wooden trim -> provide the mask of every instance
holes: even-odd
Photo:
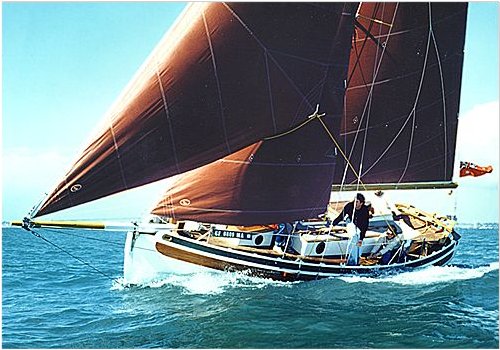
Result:
[[[209,257],[200,254],[194,253],[158,242],[156,242],[156,248],[158,252],[168,257],[182,261],[222,271],[237,272],[244,272],[248,271],[249,275],[258,277],[269,278],[276,280],[286,281],[307,280],[316,279],[316,276],[300,275],[300,279],[296,273],[287,273],[283,271],[276,271],[252,267],[243,264],[228,262],[222,260]]]

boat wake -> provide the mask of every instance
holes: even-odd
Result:
[[[244,288],[259,289],[270,285],[286,287],[298,282],[283,282],[249,276],[243,273],[237,272],[228,273],[224,272],[215,271],[213,272],[202,272],[190,274],[172,274],[164,275],[153,280],[148,280],[142,281],[134,285],[134,287],[145,288],[159,288],[167,286],[180,287],[183,293],[190,294],[220,294],[224,292],[229,288]],[[123,290],[131,286],[123,284],[123,278],[115,280],[111,289],[116,290]]]
[[[301,282],[285,282],[249,276],[243,273],[235,272],[231,273],[214,271],[215,272],[202,272],[190,274],[172,274],[164,275],[155,279],[144,280],[132,285],[125,284],[123,278],[115,279],[111,290],[123,290],[127,288],[150,288],[177,287],[181,288],[183,293],[190,294],[221,294],[231,288],[243,288],[260,289],[268,286],[279,287],[289,287]],[[481,278],[490,272],[499,270],[499,261],[488,265],[478,266],[455,265],[443,266],[432,266],[418,270],[393,274],[381,275],[376,277],[356,276],[342,276],[333,278],[349,283],[393,283],[403,285],[425,285]]]
[[[336,277],[348,283],[356,283],[360,282],[365,283],[393,283],[403,285],[424,285],[473,279],[481,278],[491,272],[499,269],[499,262],[495,262],[487,265],[473,267],[473,266],[456,265],[440,266],[431,266],[419,270],[404,272],[397,274],[388,274],[375,277],[353,276]]]

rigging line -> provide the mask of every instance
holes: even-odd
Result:
[[[376,19],[361,15],[362,14],[357,13],[357,15],[355,16],[360,17],[369,20],[371,22],[373,22],[390,27],[391,29],[393,25],[393,23],[387,23],[381,20]]]
[[[205,16],[205,12],[202,12],[202,16],[206,35],[209,46],[211,56],[211,60],[214,71],[214,77],[216,82],[218,98],[222,127],[224,134],[225,142],[228,153],[232,153],[231,147],[228,140],[228,136],[224,112],[224,105],[222,99],[222,95],[219,77],[218,75],[214,49],[212,43],[207,21]]]
[[[430,34],[428,37],[427,50],[424,62],[424,69],[422,70],[420,82],[419,87],[415,101],[414,106],[412,110],[409,114],[400,130],[377,160],[375,160],[372,164],[361,176],[367,174],[382,158],[389,150],[403,131],[412,116],[415,117],[416,105],[417,104],[423,82],[423,78],[425,74],[425,68],[427,64],[427,60],[429,52],[430,38]],[[409,163],[409,159],[411,155],[411,147],[410,145],[409,154],[407,159],[407,163],[404,171],[398,182],[402,182],[401,181],[407,170]],[[414,128],[412,130],[410,144],[412,143],[414,132]],[[415,118],[413,118],[413,127],[414,126]]]
[[[322,66],[329,66],[334,65],[333,63],[325,62],[318,61],[299,56],[294,55],[284,52],[273,50],[267,47],[255,34],[251,29],[235,12],[227,3],[223,2],[223,4],[226,8],[232,15],[242,26],[255,40],[257,44],[261,47],[262,50],[272,53],[273,52],[277,53],[281,55],[297,59],[298,60],[315,64]]]
[[[298,61],[315,64],[322,67],[326,67],[326,68],[334,66],[335,67],[341,67],[342,65],[338,63],[334,62],[324,62],[300,56],[295,55],[285,52],[272,49],[267,49],[266,47],[265,50],[271,53],[275,53],[281,56],[286,57],[292,58]]]
[[[227,3],[222,3],[226,8],[232,15],[243,27],[252,37],[261,48],[265,51],[269,52],[268,56],[269,56],[279,70],[283,73],[284,77],[288,80],[294,90],[298,93],[311,109],[314,107],[306,100],[304,95],[302,92],[290,77],[279,63],[271,53],[270,54],[269,48],[266,47],[263,42],[259,40],[259,39],[248,26],[233,10]]]
[[[313,107],[310,102],[306,99],[306,97],[302,91],[301,91],[297,85],[285,70],[279,63],[275,58],[273,55],[269,54],[269,56],[276,66],[281,72],[289,83],[290,83],[293,88],[302,98],[302,102],[306,103],[308,107],[313,108]]]
[[[31,220],[36,214],[42,205],[45,201],[48,196],[48,193],[44,193],[44,195],[38,203],[39,204],[35,204],[30,211],[27,217]]]
[[[357,68],[358,67],[360,67],[359,70],[361,76],[361,80],[363,81],[365,89],[369,91],[368,84],[364,75],[364,72],[362,68],[361,70],[360,63],[360,59],[365,47],[368,40],[368,36],[365,36],[365,37],[362,44],[360,49],[358,49],[358,45],[356,45],[356,40],[353,36],[353,43],[356,60],[349,77],[348,78],[346,86],[346,91],[349,87],[352,79]],[[354,31],[354,36],[356,36],[358,32]]]
[[[359,124],[353,141],[351,147],[349,154],[349,158],[351,157],[354,151],[354,147],[356,143],[362,123],[367,111],[368,105],[371,105],[372,95],[373,97],[374,86],[373,82],[375,81],[379,73],[380,68],[386,51],[387,45],[391,36],[392,30],[392,25],[387,35],[386,45],[384,46],[378,63],[373,62],[376,66],[373,75],[372,80],[372,84],[364,106],[362,115],[361,120]],[[398,6],[396,3],[392,19],[392,23],[395,23],[396,15],[398,11]],[[347,170],[347,163],[344,172],[344,176],[346,176]]]
[[[412,110],[410,113],[410,116],[413,115],[412,120],[412,125],[411,134],[410,138],[409,143],[408,155],[406,163],[405,168],[398,181],[401,182],[406,173],[409,166],[412,151],[412,147],[415,129],[416,113],[416,109],[419,99],[424,79],[425,76],[430,47],[432,22],[431,23],[432,18],[429,16],[429,26],[430,26],[428,35],[427,42],[426,52],[423,64],[421,76],[420,80],[419,85]],[[429,12],[431,10],[429,6]]]
[[[432,20],[431,3],[429,3],[429,16],[430,30],[434,47],[436,54],[436,59],[438,64],[440,81],[441,85],[441,90],[443,106],[443,119],[444,141],[444,176],[446,176],[448,167],[448,159],[447,122],[446,103],[444,82],[442,66],[441,65],[441,59],[439,51],[433,29]]]
[[[370,37],[366,34],[362,43],[361,48],[358,53],[357,36],[357,32],[358,31],[354,30],[353,40],[352,45],[354,46],[354,50],[356,55],[356,62],[352,70],[347,82],[347,89],[350,85],[350,82],[353,77],[357,67],[360,65],[360,61],[361,55],[365,48]],[[359,70],[361,75],[362,80],[367,86],[363,71],[361,68]],[[379,7],[379,4],[376,4],[372,13],[375,14]],[[370,22],[368,30],[371,32],[373,26],[373,22]],[[355,19],[355,22],[361,8],[361,4],[360,3],[358,9]]]
[[[181,173],[181,168],[180,170],[176,147],[174,139],[174,134],[170,116],[168,105],[165,92],[163,86],[161,78],[159,65],[159,61],[160,60],[156,59],[156,74],[161,94],[162,98],[163,105],[165,112],[167,121],[169,128],[170,133],[169,137],[171,141],[173,153],[176,165],[177,173]]]
[[[371,36],[367,34],[365,37],[360,51],[358,53],[358,48],[356,44],[356,41],[353,37],[353,43],[354,49],[356,56],[356,61],[355,65],[352,70],[351,74],[346,83],[345,89],[347,90],[351,80],[353,78],[356,68],[360,63],[361,54],[364,50],[368,40]],[[347,171],[348,167],[346,163],[343,174],[341,183],[342,187],[344,183],[347,176]],[[356,16],[354,20],[354,25],[357,26],[356,24],[360,24],[356,19],[359,14],[361,8],[361,4],[360,4],[356,13]],[[365,84],[367,86],[365,77],[362,69],[360,69],[360,73],[362,80]],[[345,123],[347,123],[347,111],[346,107],[347,103],[345,102],[344,109]],[[373,13],[375,14],[380,4],[376,4]],[[354,142],[353,144],[349,156],[351,156],[354,149]],[[371,29],[373,26],[373,22],[370,22],[369,28]],[[346,101],[346,97],[347,93],[344,93],[344,101]],[[345,139],[345,144],[347,148],[347,139]],[[358,33],[354,30],[354,36]],[[359,131],[360,127],[359,125],[356,135]],[[368,88],[369,96],[371,91]],[[378,42],[376,39],[373,41]]]
[[[361,50],[358,51],[357,40],[357,32],[354,28],[352,39],[352,44],[355,53],[356,61],[349,76],[349,73],[347,79],[348,80],[344,80],[344,96],[343,103],[344,101],[343,109],[344,125],[347,125],[347,92],[352,78],[356,69],[360,64],[361,53],[363,52],[369,36],[365,36],[362,43]],[[347,174],[347,168],[345,168],[343,174],[341,182],[342,187],[345,181]],[[360,71],[361,78],[367,88],[366,80],[363,71],[361,68]],[[354,19],[355,21],[358,16],[361,9],[361,3],[358,5]],[[347,138],[344,138],[344,147],[348,148],[347,147]],[[373,22],[370,22],[369,28],[373,27]],[[378,8],[378,4],[376,4],[374,12]]]
[[[280,134],[271,136],[263,139],[265,141],[266,141],[279,138],[285,136],[294,132],[303,127],[307,124],[313,120],[314,120],[313,115],[311,115],[305,121],[291,129]]]
[[[117,281],[118,280],[114,278],[95,267],[90,264],[82,259],[73,254],[56,244],[44,237],[39,233],[28,227],[23,227],[35,236],[41,239],[47,243],[58,249],[83,264],[89,267],[95,271],[96,272],[113,281]]]
[[[366,191],[366,186],[364,185],[356,171],[351,163],[334,137],[326,125],[321,118],[322,115],[315,115],[310,119],[315,119],[319,120],[328,135],[334,144],[339,150],[341,154],[344,158],[345,159],[347,164],[351,169],[355,175],[359,180],[361,184],[364,188]]]
[[[386,148],[382,153],[362,175],[366,174],[374,168],[383,157],[389,150],[396,141],[408,123],[410,119],[412,114],[410,113],[406,119],[403,125],[398,132]],[[401,177],[398,182],[399,184],[401,181]]]
[[[361,125],[365,116],[367,112],[368,105],[371,105],[371,101],[372,99],[375,82],[379,72],[384,57],[386,52],[387,44],[391,36],[392,30],[392,25],[387,35],[386,45],[382,47],[382,52],[380,58],[378,62],[374,62],[375,68],[373,72],[372,81],[366,101],[364,106],[362,115],[361,120],[358,126],[355,137],[352,144],[351,149],[349,153],[349,157],[351,157],[354,150],[354,146],[357,140],[358,135],[361,128]],[[393,15],[392,20],[394,24],[397,12],[398,6],[396,4]],[[347,172],[347,168],[346,166],[345,172]],[[379,48],[377,45],[377,50]]]
[[[385,51],[385,46],[380,44],[380,43],[371,33],[371,29],[373,25],[373,22],[370,22],[370,33],[359,23],[360,29],[364,31],[365,35],[373,40],[377,44],[375,57],[378,57],[379,51],[382,47],[382,55]],[[364,158],[366,147],[366,143],[368,132],[364,131],[363,144],[361,150],[361,156],[359,160],[359,164],[358,173],[361,174],[363,166]],[[370,97],[368,105],[367,117],[365,121],[364,118],[365,114],[363,114],[363,117],[358,126],[358,132],[359,132],[364,121],[366,126],[364,127],[367,129],[369,128],[369,124],[371,113],[371,106],[373,101]],[[360,189],[359,188],[359,176],[357,180],[356,190]],[[374,74],[372,77],[372,82],[377,78]],[[352,217],[354,218],[355,209],[353,205],[353,210]],[[377,64],[374,62],[375,68]],[[373,72],[375,75],[376,69]],[[385,11],[382,9],[382,13]],[[379,29],[379,33],[382,31]]]
[[[385,49],[385,47],[384,43],[381,43],[376,37],[372,35],[370,31],[367,29],[360,23],[356,20],[355,21],[356,26],[362,30],[378,47],[378,48]],[[397,60],[388,52],[385,54],[396,64],[398,64]],[[389,37],[390,36],[387,36],[387,41]],[[390,27],[392,30],[392,25]]]
[[[107,243],[115,245],[122,246],[122,243],[115,242],[107,240],[85,236],[78,235],[62,231],[54,229],[50,229],[46,228],[44,230],[48,232],[54,233],[67,235],[68,236],[77,237],[83,239],[91,240],[96,241]],[[77,229],[69,228],[67,229],[75,230]]]
[[[125,189],[129,189],[125,176],[125,174],[121,159],[121,157],[116,139],[116,137],[114,131],[113,122],[113,118],[110,118],[110,125],[109,129],[111,133],[113,141],[114,148],[116,153],[116,156],[120,170],[120,173],[122,180]],[[70,199],[71,201],[71,196],[68,196]]]
[[[358,180],[358,186],[361,185],[365,191],[367,191],[367,187],[366,186],[361,179],[361,178],[356,172],[350,161],[348,159],[333,135],[332,134],[326,125],[321,118],[322,115],[318,115],[317,112],[312,119],[318,119],[322,125],[328,135],[335,145],[339,150],[349,166],[357,178]],[[352,217],[354,222],[355,205],[354,204],[353,206],[353,213]],[[384,217],[384,221],[388,224],[388,220]],[[353,203],[355,204],[356,196],[354,197],[354,201]]]
[[[48,232],[60,234],[64,234],[70,236],[77,237],[83,239],[98,241],[115,245],[122,247],[124,243],[120,243],[101,239],[89,237],[87,236],[83,236],[72,234],[66,232],[60,231],[54,229],[44,228],[44,230]],[[156,250],[147,248],[139,247],[135,246],[134,249],[140,249],[154,252]],[[69,230],[76,230],[78,229],[70,228],[66,228]]]
[[[275,117],[273,100],[272,87],[270,76],[269,68],[268,53],[267,48],[264,52],[265,63],[267,80],[268,85],[269,99],[272,120],[274,129],[274,133],[278,132],[277,131],[277,125]]]
[[[367,119],[366,117],[365,126],[366,130],[364,133],[362,149],[361,155],[359,163],[359,171],[358,169],[359,174],[362,174],[365,153],[368,135],[368,131],[370,123],[371,111],[373,100],[374,99],[370,98],[368,106]],[[386,45],[377,46],[376,52],[376,56],[378,56],[380,47],[382,49],[381,58],[382,60],[382,56],[387,55],[391,59],[392,59],[389,53],[388,49],[386,49]],[[385,3],[382,7],[382,13],[384,13],[385,7]],[[390,36],[392,29],[392,25],[391,23],[389,34]],[[361,128],[362,122],[359,123],[358,131]],[[385,44],[389,41],[389,35],[386,40]],[[376,78],[376,76],[372,76],[373,82]],[[374,73],[377,72],[376,74],[378,75],[378,70],[375,70]],[[396,14],[397,10],[397,6],[394,11]],[[394,23],[395,16],[393,18],[392,23]],[[357,185],[359,187],[359,180]],[[382,29],[378,32],[381,33]],[[354,217],[354,211],[353,214]]]
[[[334,34],[331,40],[330,46],[327,58],[328,62],[336,62],[334,58],[336,54],[338,44],[342,41],[342,37],[343,27],[347,27],[347,25],[343,23],[348,22],[350,28],[352,28],[352,23],[346,19],[346,14],[343,12],[338,25]],[[320,86],[318,101],[321,101],[325,92],[325,86],[328,86],[328,78],[332,69],[333,64],[330,64],[323,67],[323,79],[320,80],[319,88]],[[348,5],[344,2],[343,9],[345,10]],[[334,91],[334,96],[338,95],[336,87]],[[345,92],[345,88],[340,91],[344,96]],[[352,14],[347,14],[348,18],[352,18]],[[347,66],[345,70],[347,76],[348,65],[347,61]],[[352,42],[352,38],[348,40]],[[339,63],[334,66],[339,66]],[[330,83],[332,80],[330,78]],[[355,21],[355,18],[352,19]]]

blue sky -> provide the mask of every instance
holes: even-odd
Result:
[[[59,181],[109,107],[184,7],[185,3],[93,2],[67,3],[3,2],[2,7],[2,220],[20,219]],[[479,178],[460,178],[453,205],[462,222],[493,221],[498,222],[498,132],[499,63],[498,58],[498,2],[474,2],[470,3],[467,28],[457,158],[495,166],[495,173]],[[159,183],[123,196],[118,200],[78,208],[68,217],[89,216],[97,219],[110,217],[116,219],[136,214],[144,214],[166,184]]]

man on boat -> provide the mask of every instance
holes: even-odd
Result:
[[[395,228],[389,227],[386,232],[386,236],[387,240],[386,244],[381,250],[374,254],[370,254],[370,258],[376,258],[381,257],[380,264],[387,265],[393,260],[393,256],[396,254],[402,243],[402,242],[396,234]]]
[[[277,250],[282,252],[288,248],[288,237],[293,231],[293,225],[290,223],[279,223],[281,224],[277,225],[277,229],[274,231],[275,243],[274,247],[278,249]]]
[[[361,249],[362,243],[368,228],[369,217],[370,217],[369,207],[365,205],[365,198],[362,193],[357,193],[355,201],[350,202],[345,205],[342,211],[332,223],[333,227],[340,222],[349,219],[357,228],[356,232],[353,237],[353,243],[356,239],[356,249],[352,249],[350,253],[348,264],[353,264],[357,265],[359,262],[359,258],[361,254]]]

